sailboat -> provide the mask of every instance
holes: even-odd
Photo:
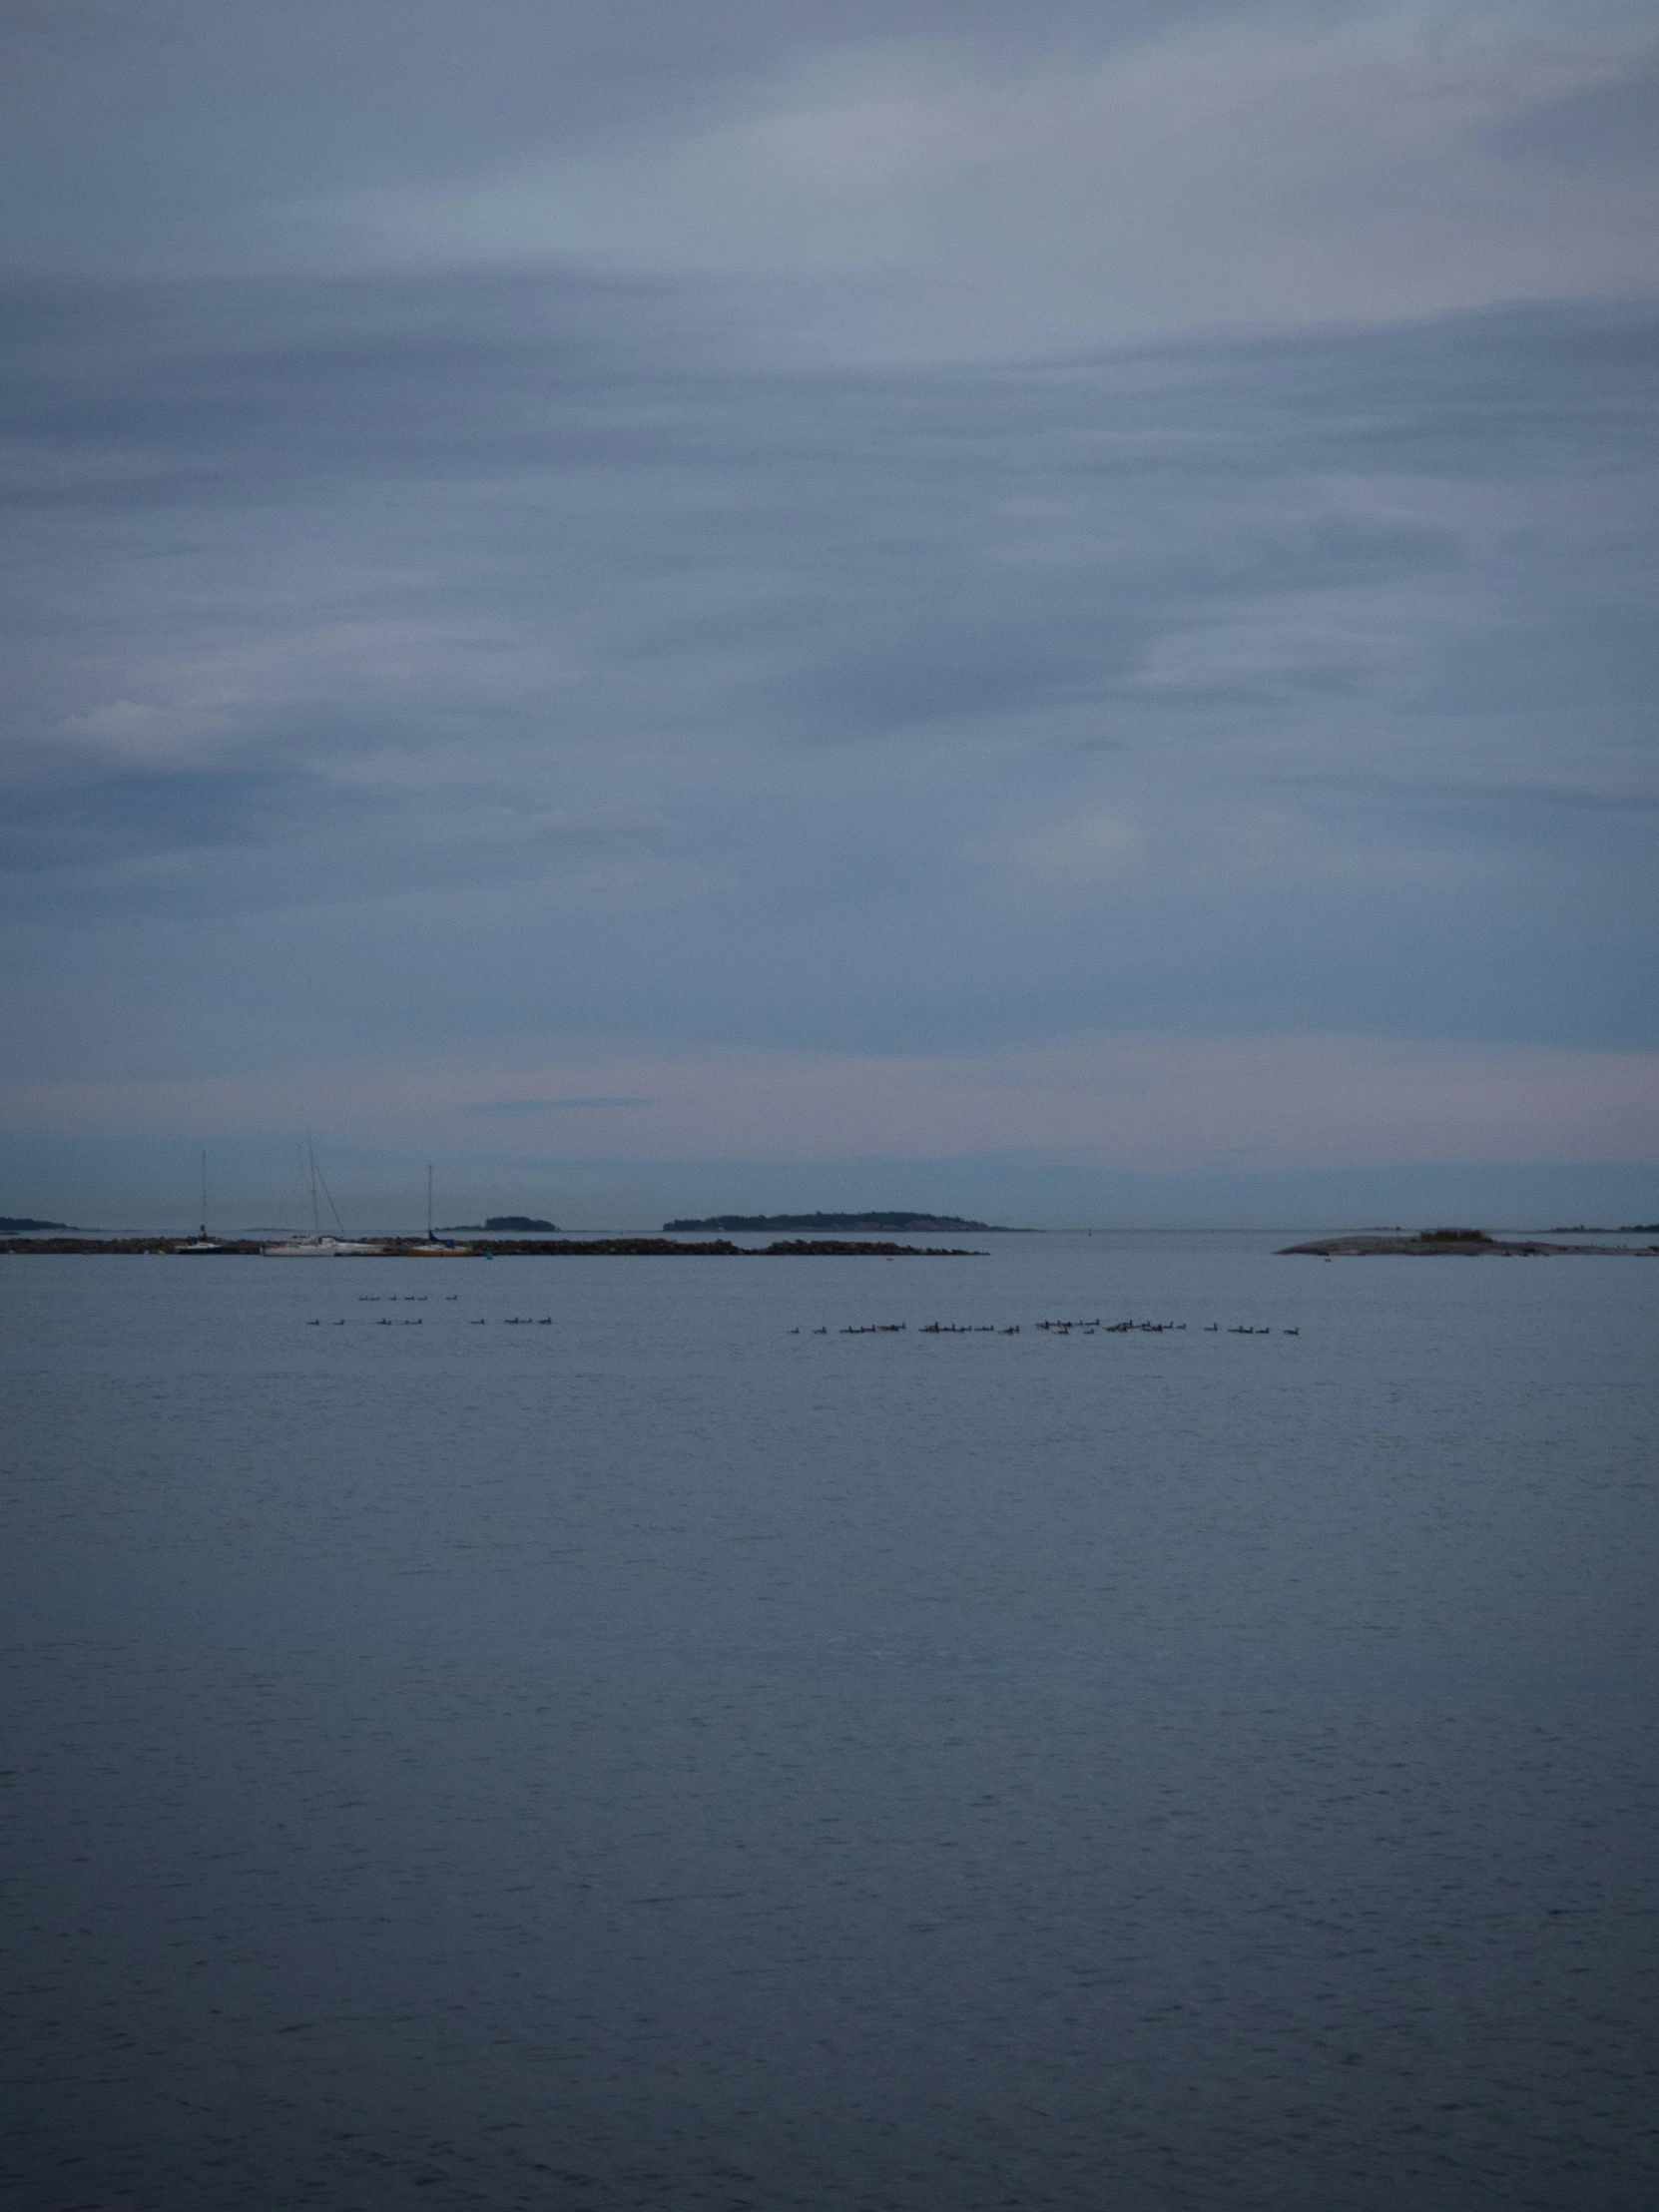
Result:
[[[428,1163],[426,1239],[424,1243],[405,1246],[404,1251],[415,1256],[449,1257],[470,1256],[471,1248],[437,1238],[433,1225],[433,1165]]]
[[[201,1220],[197,1239],[171,1248],[176,1253],[217,1253],[223,1250],[222,1245],[210,1236],[207,1224],[208,1202],[207,1167],[207,1154],[205,1148],[201,1155]]]
[[[382,1254],[385,1248],[381,1244],[347,1239],[343,1236],[325,1235],[320,1232],[317,1199],[319,1177],[310,1134],[306,1131],[305,1162],[308,1168],[311,1231],[308,1236],[301,1234],[263,1248],[263,1255],[270,1257],[317,1257],[370,1256]],[[338,1225],[338,1212],[324,1182],[322,1186]]]

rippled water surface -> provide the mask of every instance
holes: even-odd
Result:
[[[985,1259],[365,1261],[3,1258],[5,1701],[4,2056],[7,2207],[448,2206],[933,2208],[1649,2208],[1659,2200],[1659,1812],[1655,1395],[1659,1261],[1285,1260],[1265,1237],[999,1238]],[[1184,1321],[1184,1333],[1060,1336],[1037,1321]],[[1021,1333],[921,1336],[933,1319]]]

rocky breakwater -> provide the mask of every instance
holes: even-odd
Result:
[[[453,1250],[453,1258],[580,1257],[982,1257],[986,1255],[962,1248],[916,1247],[887,1242],[806,1239],[776,1241],[764,1247],[742,1246],[727,1239],[693,1242],[675,1238],[651,1237],[584,1240],[563,1237],[522,1240],[493,1239]],[[114,1238],[104,1239],[31,1237],[0,1240],[0,1255],[32,1255],[261,1256],[270,1248],[263,1242],[231,1240],[194,1248],[156,1238]],[[395,1259],[431,1256],[433,1248],[420,1242],[389,1240],[370,1249],[345,1251],[331,1257]]]
[[[981,1257],[985,1255],[959,1248],[915,1247],[896,1243],[820,1239],[779,1240],[762,1247],[738,1245],[729,1239],[693,1242],[681,1238],[645,1237],[593,1240],[543,1238],[530,1242],[491,1240],[486,1249],[496,1257],[616,1256],[634,1257]]]

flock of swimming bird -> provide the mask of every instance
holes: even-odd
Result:
[[[364,1294],[359,1296],[358,1303],[429,1303],[430,1294],[418,1294],[401,1297],[397,1294],[378,1295]],[[553,1326],[553,1317],[513,1317],[504,1318],[502,1326]],[[424,1317],[403,1317],[401,1326],[423,1326]],[[381,1317],[372,1325],[382,1327],[399,1326],[388,1317]],[[457,1303],[461,1294],[445,1294],[444,1303]],[[487,1318],[475,1318],[469,1326],[489,1326]],[[321,1319],[311,1319],[305,1326],[322,1327]],[[333,1321],[331,1326],[344,1328],[345,1322],[341,1319]]]
[[[1061,1335],[1111,1335],[1185,1333],[1189,1324],[1130,1320],[1108,1324],[1098,1317],[1092,1320],[1042,1320],[1033,1325],[1037,1331]],[[936,1322],[920,1328],[916,1334],[933,1336],[977,1334],[1020,1335],[1020,1326],[976,1325],[953,1325]],[[843,1327],[838,1333],[844,1336],[906,1333],[907,1323]],[[1226,1333],[1245,1336],[1270,1336],[1276,1332],[1270,1327],[1233,1326]],[[1301,1336],[1299,1328],[1282,1328],[1278,1333],[1291,1337]],[[1221,1324],[1210,1324],[1201,1333],[1221,1333]],[[818,1336],[830,1335],[828,1328],[819,1328],[806,1333]],[[799,1327],[787,1332],[794,1337],[804,1333]]]
[[[1189,1324],[1183,1323],[1126,1320],[1108,1324],[1098,1317],[1091,1320],[1041,1320],[1034,1325],[1036,1331],[1068,1336],[1186,1333]],[[1021,1326],[943,1324],[937,1321],[919,1328],[917,1335],[999,1334],[1008,1337],[1021,1335]],[[908,1333],[907,1323],[846,1326],[837,1331],[842,1337]],[[358,1303],[430,1303],[430,1294],[400,1296],[363,1294]],[[505,1317],[501,1326],[553,1326],[553,1317]],[[1272,1336],[1272,1327],[1230,1326],[1226,1333],[1242,1336]],[[825,1327],[804,1331],[799,1326],[788,1331],[789,1336],[830,1336],[830,1330]],[[424,1317],[403,1318],[400,1326],[422,1326]],[[1281,1327],[1279,1335],[1299,1338],[1300,1328]],[[388,1317],[381,1317],[372,1325],[382,1327],[399,1326]],[[1200,1333],[1221,1333],[1221,1325],[1212,1323]],[[487,1318],[474,1318],[469,1326],[489,1326]],[[458,1303],[458,1294],[445,1294],[444,1303]],[[311,1319],[305,1326],[322,1327],[321,1319]],[[334,1328],[347,1326],[342,1318],[331,1323]]]

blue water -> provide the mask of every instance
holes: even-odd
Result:
[[[2,1259],[5,1653],[2,2200],[8,2208],[466,2205],[977,2212],[989,2207],[1627,2208],[1659,2203],[1659,1672],[1655,1631],[1659,1262],[1277,1259],[1268,1237],[998,1238],[978,1261],[522,1260],[506,1262]],[[1036,1321],[1186,1321],[1185,1334],[1058,1337]],[[918,1336],[936,1318],[1020,1335]]]

